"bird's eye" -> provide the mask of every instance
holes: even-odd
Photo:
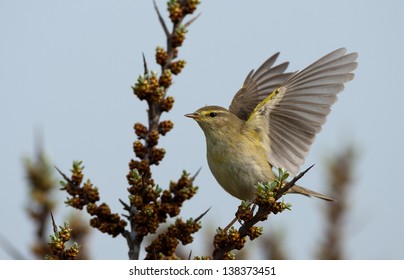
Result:
[[[211,116],[212,118],[217,116],[217,113],[215,112],[210,112],[209,114],[210,118]]]

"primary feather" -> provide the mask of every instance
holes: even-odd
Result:
[[[357,53],[346,54],[346,48],[340,48],[321,58],[300,72],[292,73],[283,73],[286,68],[281,67],[275,71],[276,67],[264,69],[272,66],[278,54],[274,55],[258,69],[255,73],[251,72],[247,77],[242,88],[235,96],[229,110],[244,120],[247,113],[238,107],[244,106],[238,102],[245,100],[258,102],[252,109],[250,104],[247,120],[243,127],[245,133],[257,133],[267,152],[268,160],[272,166],[286,168],[292,175],[296,174],[303,163],[316,134],[320,131],[330,111],[330,107],[337,99],[336,95],[343,90],[345,83],[353,79],[355,74],[351,73],[357,66],[356,59]]]
[[[276,53],[263,63],[256,71],[252,70],[247,76],[241,88],[234,97],[228,110],[244,121],[247,120],[254,108],[281,84],[290,77],[291,77],[292,73],[284,73],[289,63],[285,62],[273,67],[274,64],[280,53]]]

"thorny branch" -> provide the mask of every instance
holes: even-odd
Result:
[[[254,207],[251,208],[251,204],[244,202],[240,205],[236,215],[237,219],[241,220],[243,223],[239,229],[237,230],[232,227],[228,230],[221,230],[219,229],[214,239],[214,246],[215,248],[212,254],[212,259],[233,259],[234,257],[231,253],[232,250],[236,249],[240,250],[245,245],[247,235],[252,240],[256,238],[262,234],[262,229],[254,226],[259,222],[267,219],[270,213],[276,214],[290,207],[286,204],[278,201],[290,188],[314,166],[314,164],[288,182],[284,182],[288,175],[280,169],[278,179],[269,186],[258,186],[256,198],[254,202],[258,207],[258,211],[254,214]]]
[[[128,217],[131,229],[123,233],[128,243],[130,259],[138,259],[141,244],[144,236],[150,233],[155,233],[160,223],[165,222],[167,216],[173,217],[179,214],[180,208],[185,200],[190,199],[197,190],[192,184],[194,178],[188,178],[188,174],[184,173],[180,180],[176,183],[171,183],[169,191],[163,191],[154,185],[150,168],[151,164],[158,165],[165,155],[165,150],[157,147],[159,136],[164,135],[172,129],[173,124],[170,120],[160,121],[162,113],[170,111],[174,102],[173,96],[166,96],[167,92],[172,83],[172,74],[178,75],[185,65],[185,60],[176,60],[179,48],[183,44],[187,30],[182,23],[186,16],[193,13],[199,4],[199,0],[169,0],[168,5],[169,16],[173,25],[171,33],[164,20],[155,1],[153,1],[155,10],[166,37],[166,48],[157,47],[155,57],[162,70],[159,78],[156,72],[149,72],[145,57],[143,54],[144,70],[144,75],[140,76],[133,88],[135,95],[141,100],[145,100],[148,105],[148,126],[139,123],[135,123],[135,132],[138,137],[133,146],[135,154],[141,161],[133,160],[129,163],[130,170],[127,176],[129,185],[130,199],[130,205],[124,204],[124,209],[128,211]],[[164,254],[160,250],[158,255],[154,254],[153,257],[164,258],[172,258],[175,251],[175,245]],[[192,230],[184,229],[187,233],[193,233]]]

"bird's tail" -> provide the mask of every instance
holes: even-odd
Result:
[[[289,189],[288,192],[289,193],[295,193],[304,195],[310,197],[314,197],[322,199],[328,201],[336,201],[330,197],[325,195],[311,190],[300,186],[295,185]]]

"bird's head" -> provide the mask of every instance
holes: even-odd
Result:
[[[204,132],[206,136],[210,135],[212,136],[232,131],[235,129],[239,129],[241,125],[241,120],[236,116],[228,110],[222,107],[218,106],[206,106],[199,109],[193,113],[187,114],[185,116],[193,119],[197,122]]]

